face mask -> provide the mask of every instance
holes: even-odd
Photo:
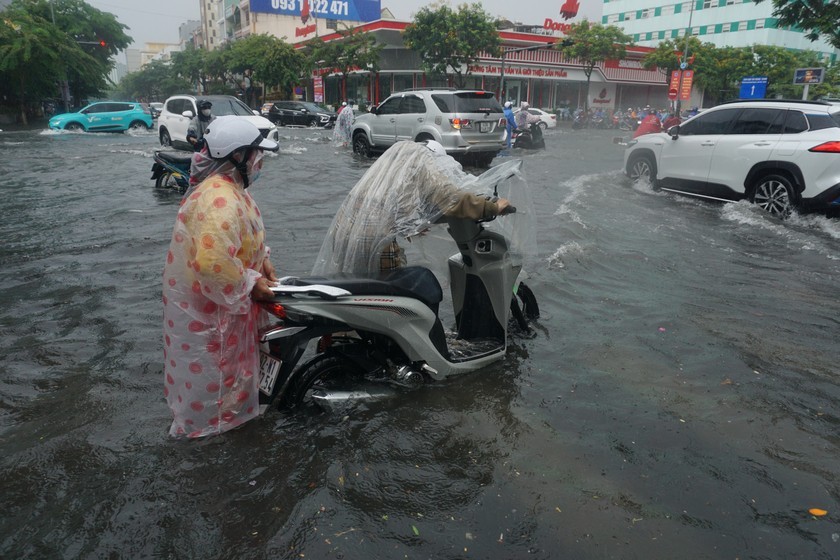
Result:
[[[211,112],[211,110],[209,109],[202,109],[201,112],[203,116],[210,116]]]
[[[254,152],[248,163],[248,171],[249,181],[252,185],[260,176],[264,154],[263,150],[254,150]]]

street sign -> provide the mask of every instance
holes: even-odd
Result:
[[[739,96],[740,99],[765,99],[768,82],[768,77],[764,76],[751,76],[742,78]]]
[[[793,84],[800,85],[819,84],[823,82],[824,74],[824,68],[800,68],[795,70]]]

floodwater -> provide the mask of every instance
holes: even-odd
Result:
[[[620,171],[622,153],[611,132],[561,129],[547,131],[547,151],[521,154],[538,213],[539,255],[529,281],[543,311],[534,339],[516,341],[505,361],[490,369],[345,413],[304,417],[275,410],[232,433],[201,441],[172,440],[167,434],[171,416],[163,398],[160,285],[162,267],[180,195],[156,190],[149,178],[156,135],[50,133],[38,130],[0,133],[3,205],[0,256],[0,557],[12,559],[265,558],[550,559],[824,559],[840,557],[840,350],[840,221],[810,215],[779,222],[745,203],[715,205],[627,184]],[[253,193],[263,211],[274,263],[282,274],[307,274],[339,201],[371,164],[329,144],[330,131],[283,129],[282,153],[268,159]]]

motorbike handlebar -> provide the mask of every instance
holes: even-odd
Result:
[[[512,206],[509,206],[505,208],[505,209],[501,214],[501,215],[505,215],[510,214],[518,212],[517,211],[516,207]]]

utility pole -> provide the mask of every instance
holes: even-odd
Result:
[[[696,0],[690,0],[690,10],[688,26],[686,30],[685,39],[685,45],[682,60],[680,64],[680,68],[679,83],[677,92],[676,107],[677,114],[679,117],[681,110],[681,99],[684,73],[688,66],[689,41],[689,37],[692,36],[692,19]]]

